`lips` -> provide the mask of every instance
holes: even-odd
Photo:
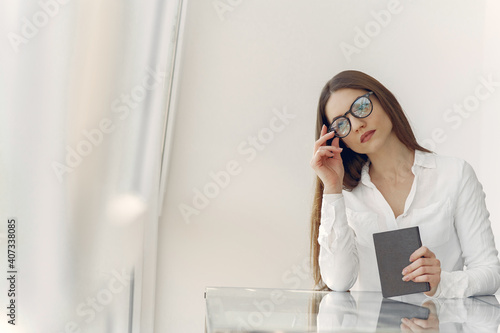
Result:
[[[365,133],[361,136],[360,141],[362,143],[364,143],[371,139],[371,138],[375,132],[375,130],[370,130],[372,131],[369,131]]]

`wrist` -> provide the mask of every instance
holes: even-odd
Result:
[[[342,194],[342,188],[336,187],[325,187],[323,191],[323,194]]]

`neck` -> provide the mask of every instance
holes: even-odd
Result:
[[[373,179],[388,181],[397,181],[395,182],[403,181],[413,174],[411,170],[414,162],[415,151],[409,150],[394,134],[389,138],[383,148],[376,152],[368,154],[370,161],[370,177]]]

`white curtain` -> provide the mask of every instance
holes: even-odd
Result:
[[[16,332],[153,332],[153,324],[156,264],[156,232],[161,196],[160,185],[168,163],[167,123],[173,116],[171,91],[175,68],[175,57],[182,5],[182,0],[162,1],[96,1],[47,0],[24,2],[3,0],[0,9],[2,44],[0,100],[1,212],[0,267],[7,272],[7,219],[14,217],[17,221],[16,265]],[[9,304],[7,280],[3,279],[0,285],[3,304]],[[0,331],[7,331],[13,327],[1,319]]]

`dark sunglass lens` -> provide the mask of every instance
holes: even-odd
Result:
[[[338,137],[342,138],[348,135],[350,131],[350,124],[348,119],[344,117],[342,117],[335,120],[330,127],[332,129],[335,131]]]
[[[357,117],[365,117],[369,115],[371,113],[372,109],[372,105],[370,99],[366,97],[359,97],[354,103],[352,107],[352,113]]]

